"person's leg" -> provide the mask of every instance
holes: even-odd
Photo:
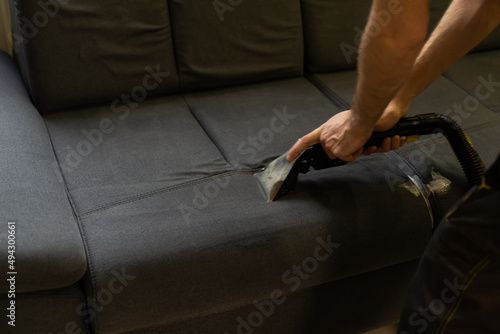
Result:
[[[410,285],[407,298],[400,320],[398,334],[429,333],[468,333],[472,334],[489,333],[500,333],[500,177],[500,158],[488,173],[482,185],[471,190],[459,204],[445,217],[436,230],[423,255],[416,273]]]

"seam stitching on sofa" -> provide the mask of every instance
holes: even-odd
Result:
[[[481,100],[476,97],[476,96],[469,93],[465,87],[461,85],[457,82],[452,79],[445,71],[442,75],[442,77],[448,81],[453,84],[458,88],[469,96],[475,97],[477,101],[489,111],[490,111],[495,114],[498,114],[494,111],[488,106],[483,102],[485,100]]]
[[[465,129],[466,130],[468,135],[469,135],[473,132],[480,130],[489,126],[490,125],[500,123],[500,119],[492,121],[488,121],[484,123],[478,125]]]
[[[44,124],[49,140],[55,160],[57,164],[58,170],[61,177],[63,186],[74,217],[77,222],[77,225],[79,225],[78,217],[79,215],[74,201],[69,190],[65,176],[62,170],[60,162],[54,146],[53,143],[52,137],[49,130],[48,129],[46,124],[44,121]]]
[[[305,77],[310,82],[333,104],[342,111],[343,110],[347,110],[351,108],[349,104],[340,97],[334,92],[331,90],[312,73],[307,73]]]
[[[97,280],[95,272],[94,267],[93,259],[91,255],[91,251],[86,236],[86,230],[84,225],[80,223],[80,219],[78,219],[79,225],[81,228],[81,234],[84,241],[87,258],[88,267],[87,270],[90,280],[90,294],[93,298],[97,298],[97,294],[95,290]],[[95,327],[98,328],[98,323],[99,317],[94,317]],[[85,298],[85,308],[88,309],[87,301]],[[91,327],[90,322],[87,322],[89,328]]]
[[[190,181],[180,184],[163,188],[161,188],[148,192],[130,197],[122,199],[88,211],[81,214],[80,217],[84,217],[100,211],[102,211],[110,208],[137,201],[143,199],[155,196],[159,194],[175,190],[202,183],[207,180],[219,178],[228,175],[230,176],[235,174],[248,173],[253,173],[260,169],[252,169],[245,171],[228,171],[215,175],[204,177],[200,179]]]
[[[86,237],[86,231],[84,226],[81,222],[79,214],[67,185],[66,179],[61,169],[59,160],[55,150],[50,133],[44,121],[44,123],[49,139],[53,152],[56,161],[59,168],[60,173],[68,200],[74,216],[84,248],[85,255],[86,259],[86,268],[84,276],[87,272],[91,280],[90,289],[90,294],[94,297],[96,297],[95,288],[94,288],[96,280],[95,274],[93,269],[93,265],[90,248],[88,241]],[[97,328],[98,317],[94,319]],[[86,309],[88,304],[85,304]]]
[[[299,8],[300,22],[301,40],[302,46],[301,44],[302,50],[301,71],[301,76],[305,76],[306,70],[306,35],[304,21],[304,5],[303,1],[299,0],[299,5],[298,3]]]
[[[231,164],[228,159],[221,150],[219,146],[218,146],[213,138],[207,130],[203,125],[201,121],[194,112],[186,98],[184,94],[179,94],[180,96],[184,101],[190,113],[200,127],[200,129],[202,129],[204,133],[210,141],[217,149],[217,150],[226,163],[236,171],[236,167]]]
[[[91,249],[88,244],[86,236],[86,230],[84,225],[80,224],[80,220],[78,219],[79,224],[81,227],[81,233],[85,243],[85,247],[87,256],[88,268],[88,273],[90,280],[90,294],[93,298],[97,298],[97,294],[95,290],[97,285],[97,281],[96,274],[94,268],[93,258],[91,254]],[[98,328],[99,317],[94,317],[95,327]],[[87,298],[85,301],[85,308],[88,309]],[[86,322],[88,323],[90,329],[91,325],[90,322]]]

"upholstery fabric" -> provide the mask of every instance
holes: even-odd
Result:
[[[445,77],[451,80],[473,97],[479,102],[497,113],[500,113],[500,94],[498,93],[500,88],[500,51],[491,51],[472,54],[468,55],[460,60],[453,66],[444,73]]]
[[[89,259],[89,269],[84,281],[86,294],[95,298],[117,272],[130,278],[129,284],[91,323],[98,333],[118,333],[149,326],[172,323],[249,304],[255,299],[262,299],[277,286],[287,293],[416,259],[430,236],[432,219],[425,200],[400,187],[391,190],[384,173],[390,170],[402,183],[410,181],[385,154],[366,157],[350,165],[302,175],[296,192],[274,203],[267,203],[252,174],[268,161],[286,150],[302,131],[338,110],[305,79],[289,79],[273,83],[273,94],[269,93],[270,83],[257,84],[215,91],[209,96],[201,94],[186,94],[187,107],[180,97],[159,98],[140,105],[93,153],[82,159],[81,166],[74,170],[62,169],[78,213]],[[97,108],[93,110],[73,110],[45,117],[58,157],[64,156],[66,145],[82,140],[81,124],[96,126],[102,119],[104,110]],[[223,156],[248,139],[249,134],[258,134],[276,115],[273,108],[283,111],[282,106],[287,106],[289,114],[297,114],[296,123],[275,136],[276,140],[268,143],[247,163],[245,155],[225,157],[232,165],[226,163]],[[318,266],[311,278],[297,284],[293,274],[282,276],[295,264],[302,264],[305,254],[313,254],[319,239],[340,245],[331,256]],[[190,130],[189,142],[176,136]],[[205,122],[210,112],[215,122]]]
[[[238,319],[278,291],[289,301],[258,329],[262,333],[330,333],[332,329],[349,334],[396,320],[407,283],[438,219],[467,188],[459,164],[443,136],[428,136],[395,152],[366,156],[344,166],[300,175],[295,192],[268,204],[253,174],[291,147],[297,139],[349,105],[354,90],[357,44],[369,10],[367,1],[291,0],[236,0],[102,1],[11,0],[16,57],[26,90],[12,60],[0,53],[0,152],[5,162],[0,172],[2,217],[0,224],[14,219],[19,227],[19,281],[20,303],[37,312],[34,325],[52,311],[58,312],[39,328],[65,332],[65,324],[72,320],[84,331],[100,334],[182,332],[234,333]],[[470,73],[453,68],[416,100],[410,114],[437,112],[453,117],[464,127],[488,167],[498,153],[500,117],[494,97],[478,101],[466,93],[476,92],[476,66],[487,79],[496,51],[469,56],[464,62]],[[430,26],[449,1],[433,1]],[[480,48],[500,47],[496,32]],[[0,283],[0,301],[5,301],[6,282]],[[0,240],[6,240],[6,229],[1,229]]]
[[[69,201],[46,129],[40,115],[31,103],[12,58],[0,51],[0,72],[2,76],[0,83],[0,155],[2,159],[2,166],[0,170],[0,200],[1,206],[0,215],[0,255],[5,261],[0,261],[0,269],[3,273],[17,271],[16,286],[17,293],[58,288],[73,284],[82,277],[86,269],[86,258],[80,233]],[[11,221],[16,222],[16,270],[8,270],[7,253],[8,228],[6,224]],[[0,293],[6,293],[9,289],[7,280],[0,280]]]
[[[306,69],[315,73],[356,68],[358,51],[361,36],[370,10],[370,2],[362,0],[340,1],[316,0],[302,0],[303,22],[304,28],[305,50],[305,63]],[[335,24],[327,24],[327,22],[335,22]]]
[[[301,75],[303,71],[303,42],[300,0],[282,0],[224,1],[170,0],[169,4],[173,29],[173,37],[181,87],[184,91],[195,88],[210,88]]]
[[[137,2],[129,1],[125,7],[122,1],[114,0],[98,2],[88,0],[80,1],[42,1],[30,0],[16,1],[10,0],[10,6],[13,19],[14,48],[27,87],[37,108],[43,112],[60,110],[66,108],[98,103],[109,103],[125,94],[142,100],[147,95],[164,94],[178,90],[178,80],[172,47],[172,43],[167,2],[155,0]],[[160,81],[151,79],[151,73],[165,72],[169,73],[168,77],[162,76]]]
[[[390,192],[382,171],[392,167],[387,165],[367,162],[350,169],[317,173],[302,179],[297,192],[280,201],[266,203],[251,173],[235,173],[172,189],[146,198],[96,211],[81,218],[89,256],[89,270],[85,282],[87,295],[94,297],[107,285],[115,272],[123,272],[131,279],[129,284],[92,323],[97,332],[112,333],[178,321],[221,311],[250,303],[255,299],[262,299],[277,287],[287,293],[418,258],[430,235],[430,216],[422,214],[428,210],[423,200],[402,189]],[[302,265],[307,254],[310,258],[319,244],[318,237],[326,243],[339,244],[330,257],[316,267],[313,260],[307,270],[315,272],[308,280],[299,280],[291,271],[294,265]],[[368,177],[377,173],[381,176],[376,179]],[[364,180],[353,175],[367,175]],[[388,218],[386,212],[393,212]]]

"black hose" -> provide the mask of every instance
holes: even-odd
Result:
[[[373,133],[366,146],[374,145],[378,147],[384,138],[396,135],[404,136],[425,135],[441,133],[446,137],[461,165],[470,186],[478,184],[485,173],[485,168],[479,156],[473,147],[468,137],[456,121],[449,117],[444,115],[432,113],[401,118],[399,122],[392,128],[386,131]]]
[[[456,121],[449,117],[444,115],[436,114],[439,121],[434,128],[434,132],[442,133],[448,140],[464,172],[468,182],[471,187],[475,185],[480,184],[481,180],[485,173],[485,167],[477,152],[474,148],[467,135],[458,124]]]

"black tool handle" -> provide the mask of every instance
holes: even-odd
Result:
[[[437,114],[433,113],[401,118],[395,126],[388,130],[379,132],[375,131],[364,146],[366,148],[373,146],[380,146],[385,138],[392,137],[396,135],[409,137],[430,134],[435,131],[436,128],[440,121]],[[301,173],[307,173],[311,167],[317,170],[343,165],[347,163],[340,159],[331,159],[327,156],[320,143],[310,147],[303,152],[300,158],[301,161],[299,171]]]
[[[395,126],[388,130],[380,132],[376,131],[373,132],[370,138],[364,146],[366,148],[373,146],[380,146],[383,140],[388,137],[392,137],[396,135],[410,137],[430,134],[434,132],[441,122],[438,115],[434,113],[430,113],[409,117],[402,117]]]
[[[374,132],[370,138],[364,146],[366,148],[372,146],[380,146],[383,139],[397,135],[407,137],[425,135],[436,133],[441,133],[447,138],[471,186],[478,183],[485,172],[485,168],[479,156],[473,147],[468,137],[458,124],[454,120],[447,116],[434,113],[431,113],[408,117],[401,118],[399,122],[392,128],[386,131],[380,132]],[[304,155],[305,159],[301,159],[299,173],[307,173],[310,167],[318,170],[342,165],[346,163],[339,159],[330,160],[319,143],[309,148],[311,152]]]

